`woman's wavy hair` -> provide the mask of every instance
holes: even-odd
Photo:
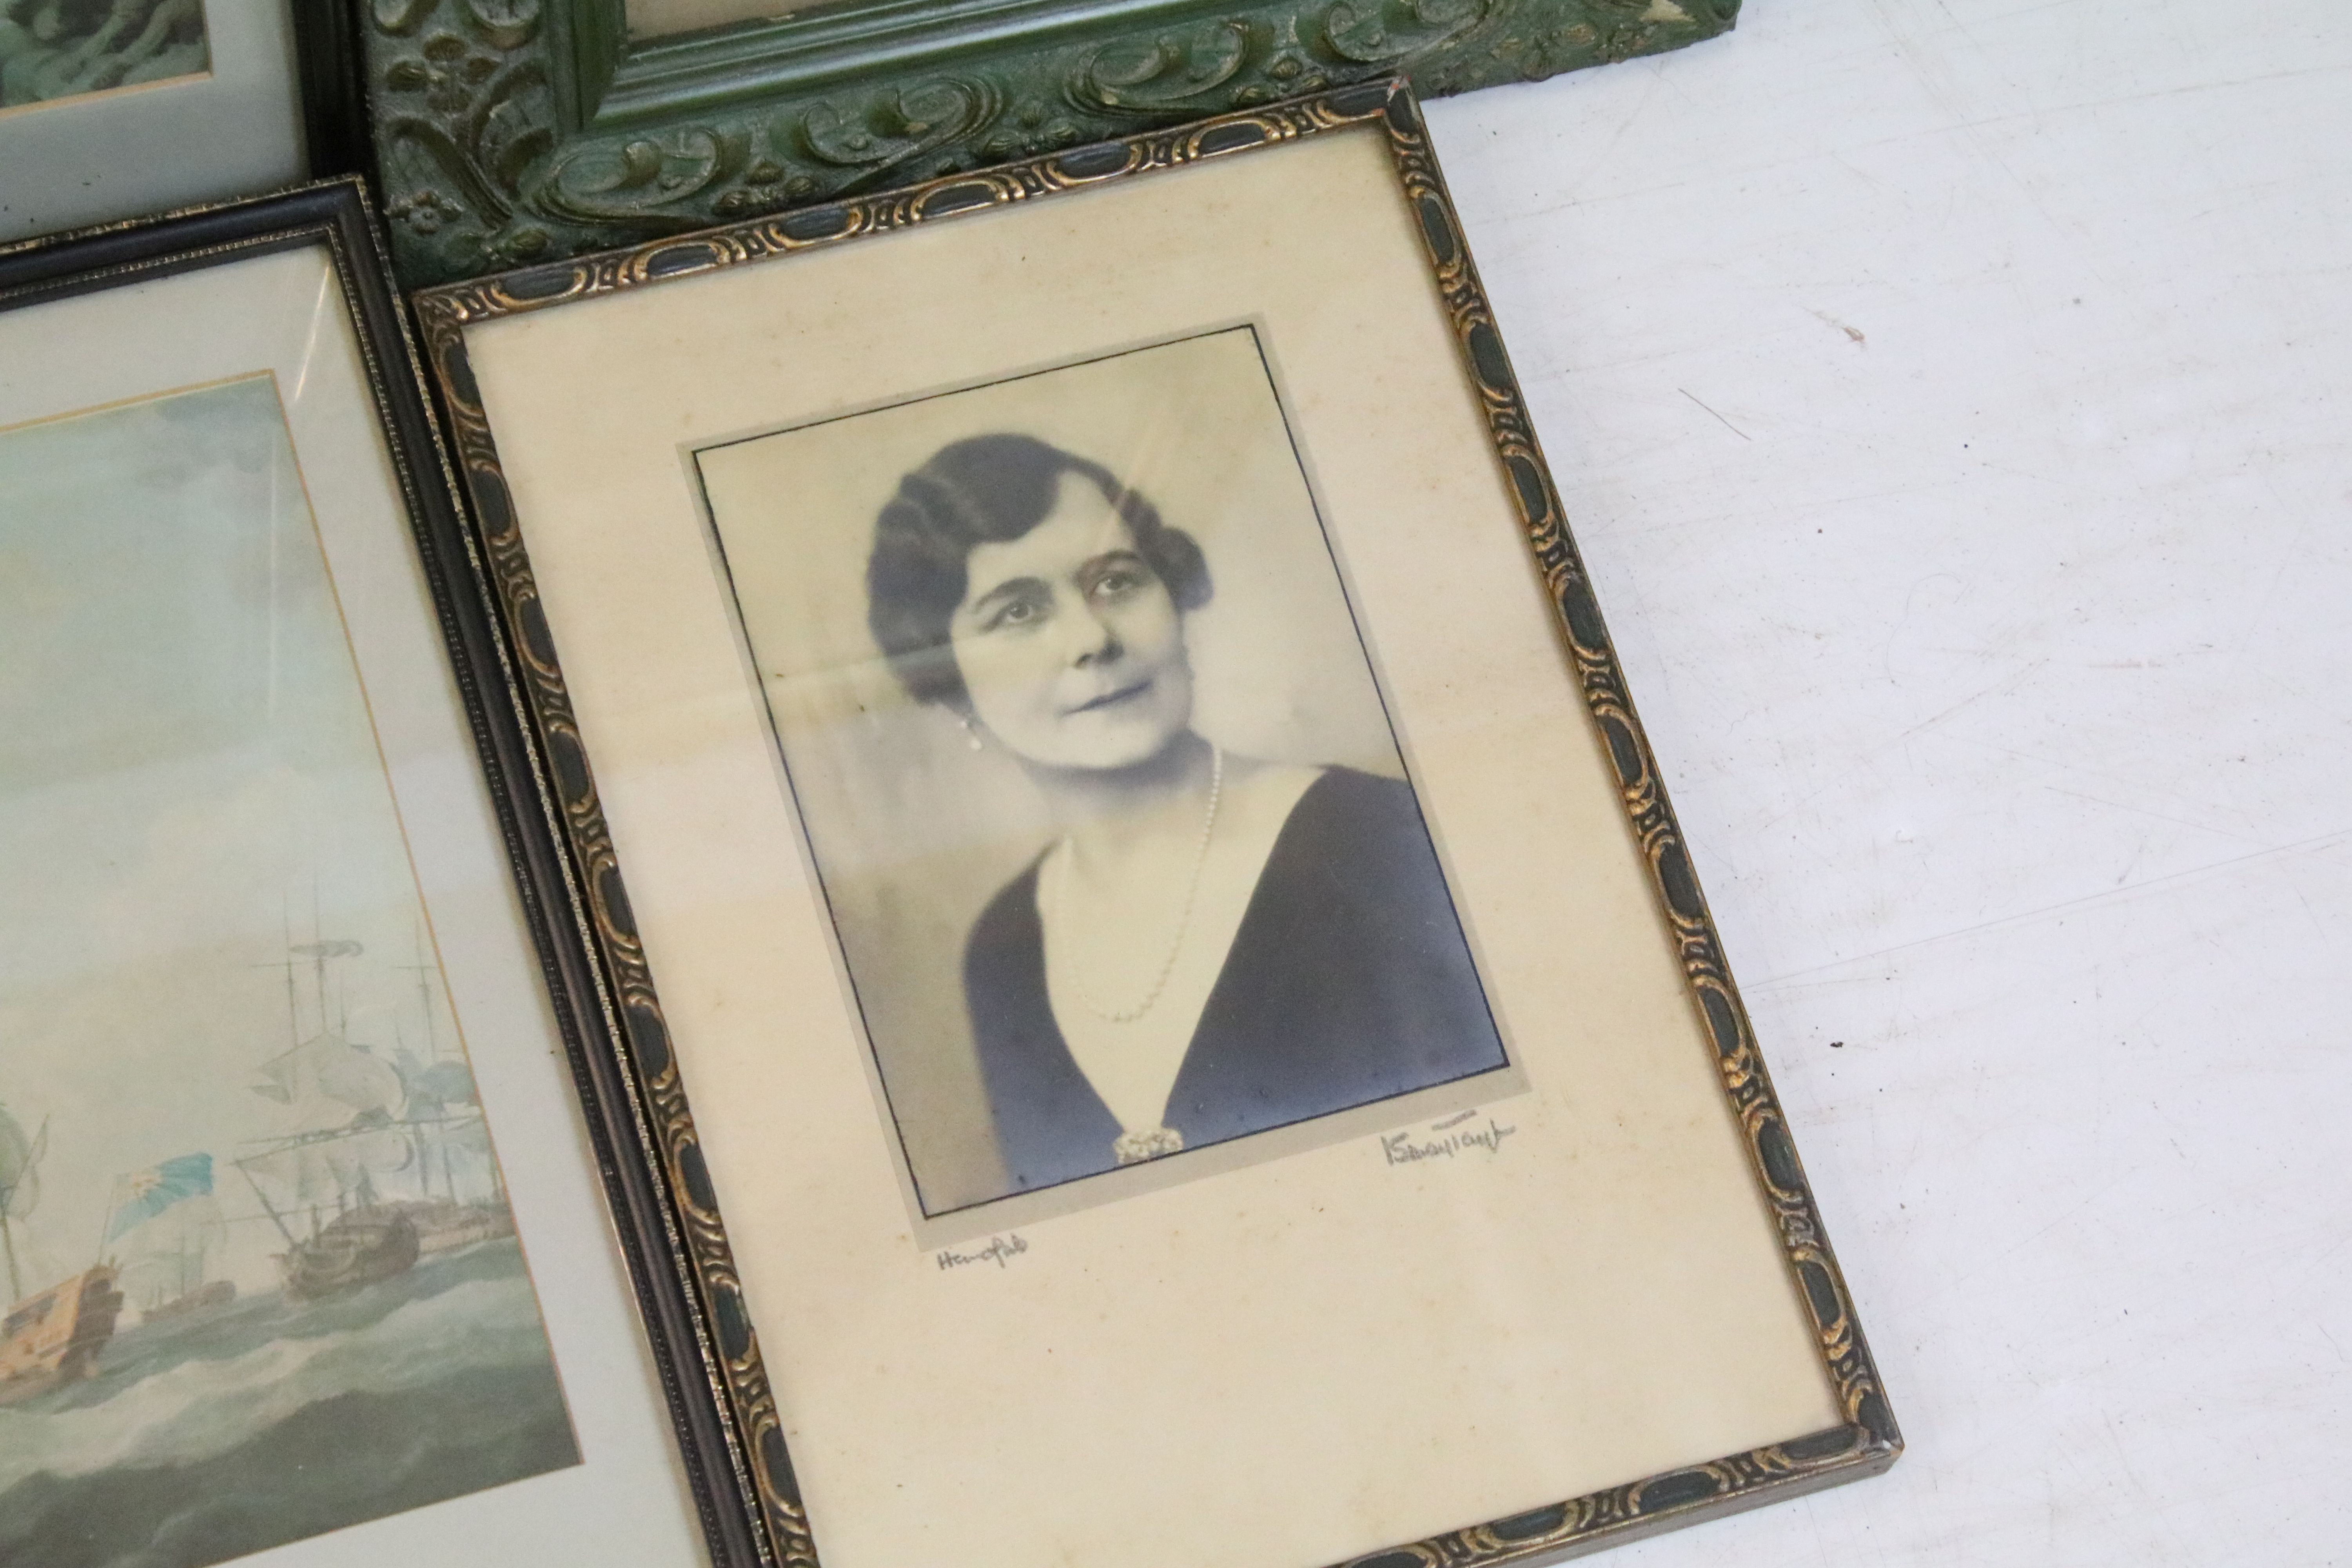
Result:
[[[967,558],[977,544],[1018,540],[1042,522],[1055,506],[1061,475],[1076,473],[1096,486],[1127,524],[1139,554],[1166,586],[1180,612],[1196,609],[1211,598],[1213,585],[1201,549],[1188,534],[1163,522],[1155,508],[1101,465],[1030,436],[1005,433],[977,436],[947,445],[902,479],[896,495],[879,512],[866,573],[869,628],[902,685],[919,701],[967,709],[970,701],[950,643],[950,622],[968,586]]]

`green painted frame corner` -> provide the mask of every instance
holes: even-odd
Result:
[[[1403,75],[1428,98],[1672,50],[1731,29],[1740,0],[822,0],[784,18],[645,41],[628,38],[623,0],[350,0],[361,12],[372,132],[398,271],[412,286],[439,284],[882,189],[1373,79]]]

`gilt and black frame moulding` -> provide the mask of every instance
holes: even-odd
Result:
[[[493,573],[477,553],[480,535],[463,519],[457,476],[432,410],[432,398],[362,179],[349,174],[287,191],[0,245],[0,310],[58,300],[318,244],[331,252],[391,462],[530,927],[576,1085],[588,1111],[588,1131],[638,1309],[659,1373],[670,1422],[682,1445],[688,1486],[715,1560],[727,1566],[767,1562],[737,1504],[745,1484],[731,1464],[726,1389],[705,1370],[711,1327],[673,1266],[678,1245],[673,1207],[634,1141],[640,1124],[609,1040],[609,996],[593,945],[572,928],[566,838],[542,804],[562,767],[551,768],[500,605],[487,590]]]
[[[770,1563],[815,1568],[819,1547],[809,1532],[782,1423],[467,350],[470,324],[1044,198],[1349,128],[1382,130],[1843,1421],[1821,1431],[1353,1559],[1344,1568],[1501,1568],[1570,1556],[1882,1472],[1900,1456],[1900,1437],[1408,85],[1368,83],[877,195],[423,292],[415,300],[478,529],[477,554],[510,632],[517,702],[532,716],[537,796],[562,841],[562,922],[597,973],[600,1058],[588,1079],[595,1121],[641,1152],[657,1192],[625,1228],[641,1237],[667,1236],[674,1310],[661,1329],[681,1366],[699,1361],[722,1430],[688,1431],[688,1456],[705,1477],[733,1477],[740,1514],[714,1531],[721,1568]]]
[[[786,17],[650,40],[629,38],[623,0],[320,0],[360,5],[374,152],[399,273],[414,286],[436,284],[934,178],[1360,82],[1404,76],[1422,96],[1440,96],[1677,48],[1730,29],[1740,0],[818,0]]]

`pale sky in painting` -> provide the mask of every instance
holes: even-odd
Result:
[[[29,1291],[94,1261],[113,1178],[188,1152],[215,1155],[221,1206],[233,1217],[228,1268],[243,1289],[273,1287],[278,1238],[231,1161],[260,1140],[296,1130],[286,1109],[252,1092],[255,1068],[293,1044],[284,970],[289,917],[296,943],[321,935],[362,943],[364,955],[338,962],[327,987],[328,1021],[388,1057],[394,1047],[454,1048],[454,1031],[436,984],[429,1019],[412,965],[420,918],[413,875],[272,380],[266,374],[0,433],[0,833],[11,898],[0,901],[0,1102],[32,1132],[49,1123],[41,1200],[17,1236]],[[318,1028],[318,1003],[307,964],[299,1005],[304,1036]]]

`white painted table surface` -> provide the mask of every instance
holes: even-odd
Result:
[[[1909,1445],[1888,1477],[1619,1550],[1622,1568],[2352,1563],[2352,18],[2340,0],[1752,0],[1736,34],[1675,55],[1432,104],[1437,145]]]

